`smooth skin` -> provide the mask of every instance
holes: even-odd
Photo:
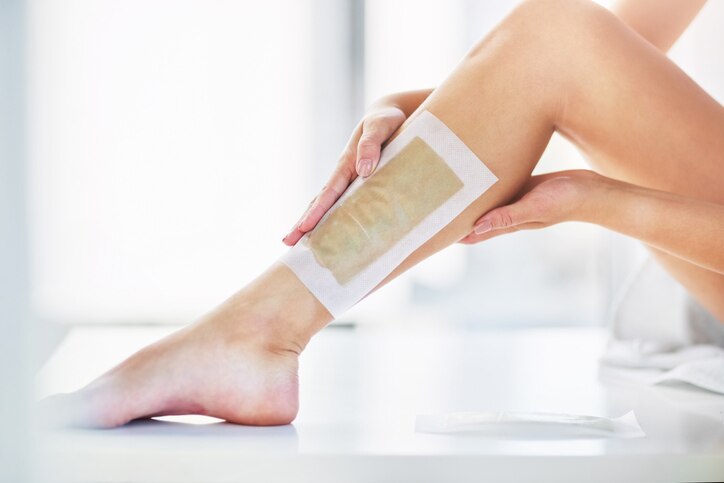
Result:
[[[407,258],[381,285],[430,255],[470,234],[477,219],[519,197],[531,183],[530,174],[553,133],[559,131],[582,147],[599,171],[630,183],[679,194],[668,203],[690,206],[687,196],[724,204],[724,110],[657,49],[611,13],[586,0],[533,0],[524,2],[467,54],[443,84],[431,92],[408,93],[391,103],[381,102],[356,130],[335,175],[285,242],[292,245],[346,188],[357,171],[372,172],[382,142],[402,129],[424,108],[446,123],[501,180],[475,201],[452,222]],[[196,413],[214,416],[236,423],[264,425],[287,424],[295,418],[298,408],[298,356],[315,333],[333,318],[284,265],[277,263],[202,319],[140,351],[78,392],[48,398],[46,414],[61,415],[62,422],[103,427],[117,426],[137,418],[166,414]],[[683,252],[667,245],[688,276],[687,287],[721,319],[724,314],[721,274],[685,260],[703,261],[709,268],[720,262],[705,255],[707,250]],[[701,272],[720,281],[707,293],[699,288]],[[645,239],[652,243],[668,239],[665,233]],[[526,207],[524,195],[517,207]],[[578,178],[570,173],[561,177]]]
[[[626,189],[612,179],[568,173],[563,181],[551,181],[524,198],[526,191],[540,184],[535,180],[550,180],[557,177],[554,172],[542,178],[534,177],[517,197],[527,201],[556,200],[561,189],[580,192],[592,185],[607,187],[609,198],[599,200],[594,212],[600,216],[592,217],[547,202],[536,208],[536,224],[512,216],[523,210],[529,212],[534,208],[528,203],[521,208],[500,209],[478,220],[473,231],[461,241],[470,244],[519,229],[541,228],[565,221],[585,221],[597,224],[640,240],[647,244],[658,260],[720,319],[724,321],[724,280],[720,261],[724,254],[724,220],[720,211],[701,199],[718,204],[724,203],[724,187],[718,179],[707,180],[703,191],[699,190],[703,178],[680,173],[700,161],[694,148],[689,148],[683,138],[711,118],[703,116],[698,122],[678,134],[675,153],[681,153],[680,159],[665,151],[670,144],[662,143],[658,150],[653,144],[663,139],[663,134],[649,137],[650,142],[641,147],[631,131],[625,138],[627,144],[593,140],[598,123],[582,121],[580,126],[563,122],[556,126],[557,131],[578,146],[600,172],[642,186],[637,192],[639,202],[628,203],[629,212],[623,213],[619,206],[632,198],[632,185]],[[312,229],[356,176],[369,176],[379,162],[381,147],[406,118],[425,101],[433,88],[394,94],[378,100],[355,130],[328,182],[283,241],[291,246]],[[613,10],[619,18],[663,53],[670,48],[704,5],[707,0],[626,0],[619,2]],[[643,190],[644,185],[681,195],[673,213],[648,208],[652,206],[663,206],[662,193]],[[720,151],[703,159],[709,166],[694,166],[695,170],[716,173],[724,158]],[[613,114],[634,117],[641,103],[633,102],[627,109],[614,110]],[[720,138],[712,146],[722,146],[722,125],[715,118],[712,131]],[[718,108],[721,119],[721,106],[712,99],[714,114]],[[676,110],[661,111],[654,103],[652,111],[662,114]],[[597,91],[612,97],[604,86]],[[659,235],[652,240],[651,231],[655,229]],[[485,234],[486,230],[496,228],[495,234]],[[617,222],[624,219],[630,220],[627,225]],[[704,153],[708,143],[698,148]],[[595,202],[589,198],[585,204],[589,206]],[[548,213],[542,211],[543,205],[552,211]],[[690,110],[682,110],[678,117]]]

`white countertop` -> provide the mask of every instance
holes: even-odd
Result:
[[[287,481],[341,482],[466,481],[724,481],[724,396],[686,386],[641,387],[600,376],[597,360],[605,344],[605,332],[598,329],[469,330],[407,324],[390,327],[328,328],[312,341],[301,358],[301,411],[293,425],[267,428],[237,426],[200,417],[170,418],[174,421],[139,421],[115,430],[65,430],[48,433],[40,446],[41,475],[57,481],[162,481],[166,482]],[[633,411],[646,436],[636,438],[578,437],[550,434],[532,437],[515,434],[429,434],[415,432],[416,415],[491,410],[560,413],[614,417]],[[77,328],[63,343],[39,375],[40,393],[67,391],[82,385],[140,347],[170,331],[165,328]]]

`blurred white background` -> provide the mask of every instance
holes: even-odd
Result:
[[[470,0],[272,0],[267,2],[175,0],[30,0],[28,36],[31,275],[31,300],[35,313],[43,320],[66,323],[184,323],[203,313],[256,276],[285,250],[280,240],[323,183],[365,106],[389,92],[435,86],[448,74],[468,48],[509,11],[516,2],[482,2]],[[455,246],[420,265],[348,314],[347,321],[377,320],[414,310],[441,313],[460,323],[505,326],[600,324],[617,277],[607,257],[612,238],[593,226],[563,225],[541,232],[516,233],[472,248]],[[705,10],[673,54],[715,95],[721,93],[722,64],[712,68],[719,25]],[[547,171],[586,166],[573,148],[555,137],[537,171]]]
[[[0,481],[27,481],[27,449],[31,447],[26,395],[30,392],[30,349],[53,344],[32,333],[31,318],[62,324],[156,324],[189,322],[250,280],[285,250],[280,240],[325,180],[355,123],[372,100],[391,91],[436,86],[469,48],[511,9],[516,1],[438,0],[237,0],[11,0],[0,3],[0,186],[0,376],[4,389],[0,402],[4,422],[0,436]],[[423,313],[474,326],[588,325],[604,322],[607,304],[635,258],[634,243],[589,226],[565,225],[546,230],[506,236],[476,247],[455,246],[430,259],[351,311],[345,319],[357,322],[389,320],[390,315],[415,323]],[[669,55],[714,97],[724,102],[724,64],[722,60],[724,2],[711,0]],[[544,171],[585,166],[576,151],[556,136],[537,170]],[[123,356],[129,340],[115,340],[113,346],[85,344],[81,367],[88,369],[98,350]],[[519,347],[505,362],[513,372],[530,352]],[[553,353],[547,364],[571,364]],[[447,369],[467,361],[444,357]],[[81,384],[86,374],[80,369],[73,380]]]
[[[10,0],[0,3],[0,322],[4,334],[0,341],[0,413],[7,415],[0,430],[0,481],[27,481],[30,441],[28,399],[32,349],[46,353],[52,344],[34,332],[33,318],[60,324],[159,324],[188,322],[242,286],[285,251],[281,238],[325,180],[365,105],[390,91],[436,86],[464,53],[513,7],[516,1],[438,0],[237,0]],[[352,310],[346,320],[365,322],[398,318],[415,322],[423,313],[474,326],[584,325],[604,322],[607,303],[632,264],[632,242],[588,226],[567,224],[547,230],[506,236],[473,248],[455,246],[430,259]],[[669,55],[719,102],[724,102],[723,2],[711,0]],[[562,139],[554,138],[538,169],[544,171],[584,166],[583,160]],[[79,385],[102,354],[127,355],[128,341],[115,339],[112,346],[83,344],[82,368],[71,375]],[[515,373],[531,352],[521,347],[507,355],[506,366]],[[470,361],[443,357],[447,368]],[[571,364],[553,353],[547,364]]]

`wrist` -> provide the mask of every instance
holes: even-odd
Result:
[[[407,119],[425,100],[432,93],[433,89],[422,89],[420,90],[397,92],[383,96],[376,101],[370,106],[370,110],[376,108],[393,108],[400,111]]]
[[[582,185],[582,201],[576,208],[571,221],[580,221],[600,225],[606,225],[609,218],[615,213],[620,196],[621,190],[625,188],[622,183],[613,179],[605,177],[591,171]]]
[[[401,94],[396,93],[383,96],[372,102],[368,107],[367,112],[389,109],[395,109],[405,113],[403,99],[401,99]]]

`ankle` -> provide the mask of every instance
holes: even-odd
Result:
[[[275,264],[249,285],[226,301],[212,316],[213,319],[219,319],[230,325],[229,329],[241,340],[254,339],[254,343],[273,352],[300,354],[313,335],[329,323],[333,319],[329,313],[285,265]]]

